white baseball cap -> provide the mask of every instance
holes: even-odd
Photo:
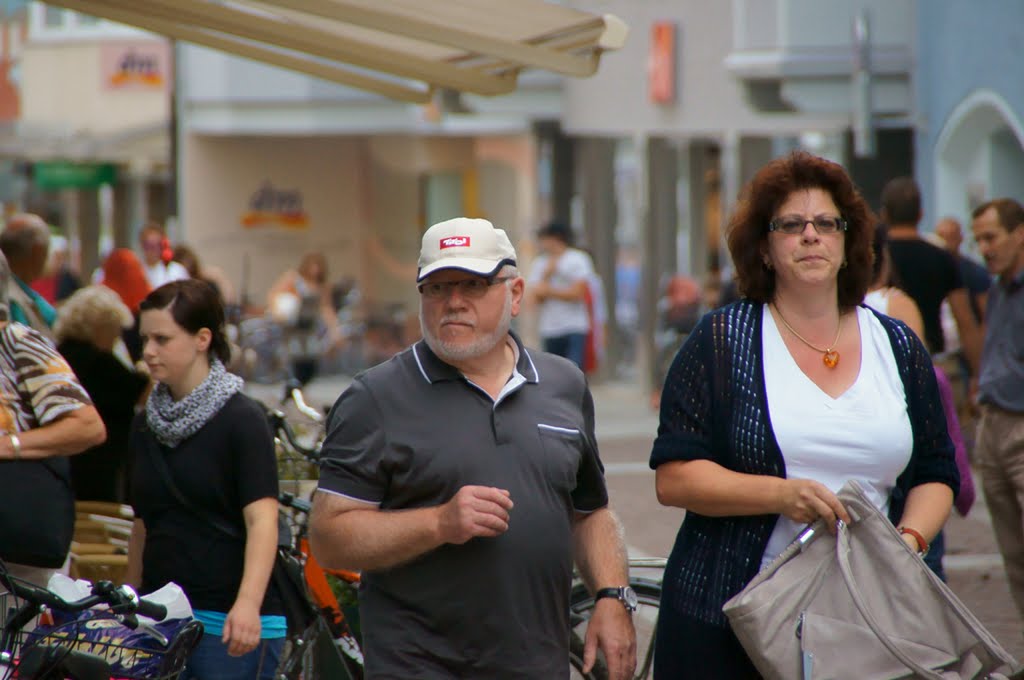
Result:
[[[443,269],[456,269],[486,276],[494,275],[504,264],[516,265],[516,253],[505,231],[494,227],[487,219],[459,217],[432,225],[423,235],[418,265],[417,283],[434,272]]]

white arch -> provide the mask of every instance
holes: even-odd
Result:
[[[950,113],[938,137],[934,148],[935,178],[935,204],[938,216],[949,214],[967,217],[970,209],[970,198],[989,199],[992,195],[969,197],[972,181],[976,181],[979,173],[977,166],[985,164],[987,154],[992,154],[992,135],[1008,130],[1014,136],[1019,147],[1024,150],[1024,125],[1013,109],[1000,94],[990,89],[978,89],[968,95]],[[985,175],[982,184],[991,194],[992,177]]]

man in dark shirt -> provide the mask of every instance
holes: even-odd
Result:
[[[976,320],[979,324],[983,322],[985,306],[987,295],[992,283],[992,277],[984,266],[960,252],[963,239],[961,224],[956,218],[948,216],[941,219],[936,223],[935,230],[936,235],[943,241],[948,252],[952,254],[958,263],[963,283],[968,291],[971,308]]]
[[[986,330],[978,387],[981,417],[978,427],[975,450],[994,531],[1002,554],[1010,589],[1020,613],[1024,617],[1024,530],[1021,501],[1024,496],[1024,206],[1011,199],[997,199],[981,205],[974,211],[972,228],[976,242],[990,272],[999,278],[990,290],[986,316]]]
[[[357,377],[332,408],[310,528],[311,548],[323,566],[363,570],[360,605],[367,678],[500,678],[504,680],[567,677],[569,660],[568,603],[573,557],[597,601],[585,635],[584,672],[589,672],[599,646],[607,659],[609,678],[631,678],[635,662],[635,635],[629,614],[635,606],[620,526],[610,510],[594,434],[594,404],[582,373],[573,363],[555,355],[527,349],[509,328],[522,303],[525,284],[516,267],[516,254],[505,232],[480,219],[457,218],[432,226],[423,236],[417,278],[423,341]]]
[[[924,322],[925,344],[932,353],[942,353],[945,348],[940,316],[940,307],[943,300],[947,300],[955,319],[964,353],[973,371],[978,366],[981,342],[980,328],[973,316],[957,263],[947,251],[924,240],[918,232],[918,224],[921,218],[921,199],[918,185],[911,177],[900,177],[890,181],[883,190],[881,216],[889,225],[889,246],[896,282],[918,305]]]

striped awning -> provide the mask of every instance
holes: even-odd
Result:
[[[596,73],[602,53],[623,46],[628,29],[623,22],[610,14],[602,16],[539,0],[48,0],[50,4],[134,26],[166,36],[294,70],[403,101],[425,103],[438,87],[489,96],[503,94],[516,89],[518,74],[525,69],[542,69],[573,77],[585,77]]]

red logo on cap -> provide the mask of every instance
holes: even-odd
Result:
[[[470,237],[466,236],[450,236],[440,240],[440,249],[444,249],[454,247],[466,247],[470,246]]]

